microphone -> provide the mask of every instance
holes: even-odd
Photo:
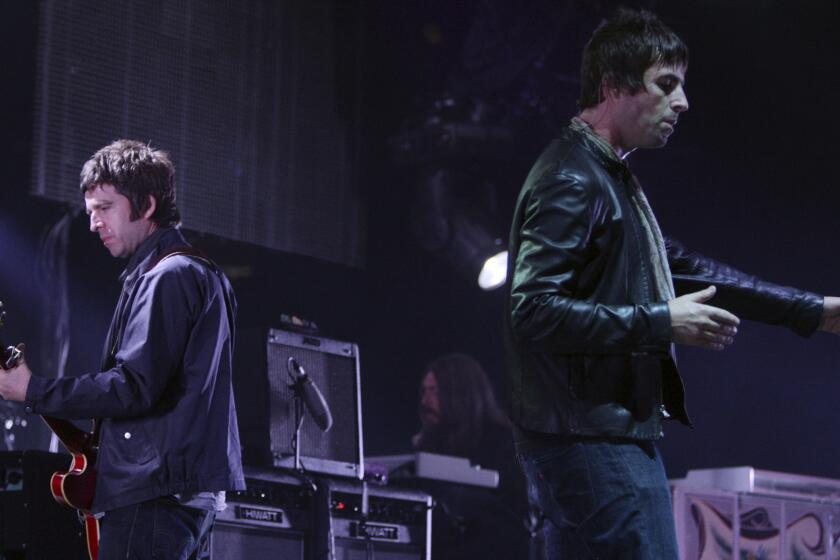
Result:
[[[323,432],[327,432],[333,425],[333,420],[329,406],[315,383],[308,375],[303,368],[294,357],[289,357],[287,364],[288,372],[294,383],[294,387],[302,397],[306,408],[312,417],[315,423]]]

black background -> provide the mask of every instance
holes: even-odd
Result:
[[[691,106],[666,149],[634,154],[632,164],[646,189],[664,231],[700,251],[771,280],[826,294],[840,294],[840,268],[836,256],[838,195],[836,165],[838,117],[838,4],[830,1],[798,2],[776,0],[761,2],[672,2],[654,5],[692,50],[686,85]],[[366,267],[353,268],[209,238],[201,240],[223,266],[245,272],[232,278],[240,303],[240,327],[278,326],[280,313],[293,313],[318,322],[325,336],[357,342],[361,350],[366,454],[405,451],[416,428],[416,395],[424,364],[443,351],[466,351],[481,359],[503,397],[505,393],[504,355],[501,342],[502,292],[482,292],[444,262],[420,250],[408,227],[411,177],[390,162],[385,139],[430,99],[448,87],[473,19],[491,2],[364,2],[354,8],[364,12],[365,73],[363,77],[366,199],[368,218]],[[669,425],[661,446],[669,476],[682,476],[687,469],[748,464],[760,468],[840,478],[840,420],[838,414],[840,339],[820,333],[807,340],[781,329],[746,322],[733,347],[721,353],[682,348],[679,355],[695,429]],[[3,338],[37,342],[42,311],[34,258],[43,230],[61,215],[61,207],[29,196],[37,9],[35,3],[5,0],[2,5],[3,85],[0,95],[0,157],[4,166],[0,211],[0,294],[10,312]],[[68,374],[96,370],[101,343],[118,290],[116,278],[123,264],[109,258],[80,216],[74,223],[70,244],[71,346]],[[564,49],[556,64],[566,74],[575,75],[583,42],[611,3],[566,3],[557,31]],[[495,186],[507,216],[528,166],[511,163],[508,178]],[[558,88],[559,113],[574,115],[574,90]],[[548,139],[545,129],[534,127],[535,144]],[[43,446],[43,435],[29,435],[27,441]]]

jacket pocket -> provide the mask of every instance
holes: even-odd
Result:
[[[107,440],[101,442],[101,445],[109,447],[109,453],[114,460],[121,463],[142,464],[152,461],[157,458],[158,454],[149,433],[148,427],[142,419],[125,419],[127,420],[112,421],[110,427]]]
[[[630,410],[635,420],[641,422],[647,420],[662,400],[662,380],[662,357],[652,354],[641,353],[631,355],[629,361],[633,384],[632,397]]]
[[[628,355],[585,355],[579,356],[581,363],[578,375],[580,387],[578,391],[580,398],[595,404],[617,403],[626,406],[632,394],[633,381]]]

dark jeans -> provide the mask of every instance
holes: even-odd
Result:
[[[551,448],[534,450],[520,454],[520,461],[529,483],[529,493],[545,515],[544,534],[547,560],[571,559],[676,560],[678,556],[670,494],[660,455],[653,443],[601,438],[595,439],[575,439]]]
[[[209,533],[215,518],[215,512],[202,510],[183,506],[172,497],[162,497],[156,499],[108,511],[101,521],[99,560],[186,560],[195,554],[203,540]]]

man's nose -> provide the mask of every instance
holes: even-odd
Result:
[[[96,232],[101,226],[101,221],[95,214],[91,214],[90,217],[90,231],[92,232]]]
[[[673,111],[680,113],[689,110],[689,105],[686,93],[682,87],[679,87],[675,94],[674,98],[671,105]]]

